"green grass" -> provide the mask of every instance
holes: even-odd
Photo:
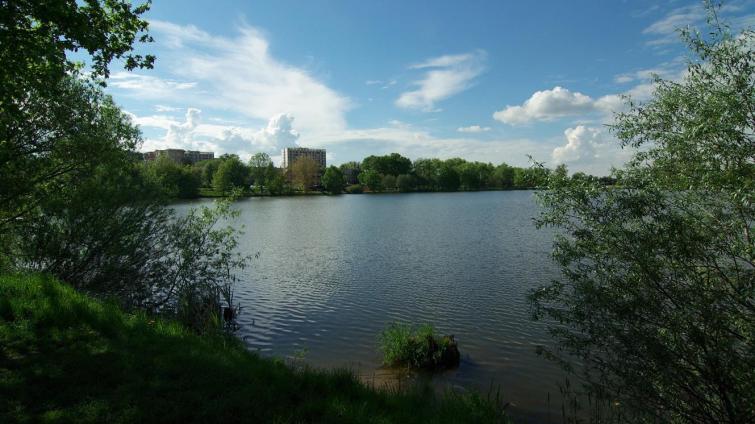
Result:
[[[398,323],[393,323],[381,333],[379,341],[383,356],[384,364],[390,366],[403,366],[415,369],[436,369],[452,367],[458,365],[459,357],[455,342],[452,337],[445,336],[441,337],[436,336],[433,326],[429,325],[422,325],[415,329],[407,325]]]
[[[126,314],[113,305],[93,300],[52,279],[38,276],[0,276],[0,422],[252,422],[256,423],[319,422],[387,423],[436,422],[500,422],[505,420],[499,407],[477,395],[447,394],[438,398],[428,387],[419,387],[406,391],[379,391],[363,385],[348,371],[293,370],[280,360],[264,359],[248,351],[235,339],[222,336],[197,336],[175,322],[151,318],[142,314]]]

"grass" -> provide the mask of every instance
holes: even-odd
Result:
[[[0,276],[0,422],[241,422],[270,423],[331,422],[377,423],[462,422],[502,422],[506,420],[501,409],[492,402],[478,395],[447,394],[438,397],[427,386],[399,392],[376,390],[361,383],[348,371],[293,370],[280,360],[262,358],[246,350],[238,340],[220,335],[197,336],[175,322],[137,314],[125,314],[114,305],[93,300],[50,278],[39,276]]]
[[[459,365],[459,354],[457,346],[452,336],[436,337],[434,328],[430,325],[423,325],[415,329],[407,325],[398,323],[393,323],[381,333],[379,342],[383,355],[384,364],[390,366],[404,366],[415,369],[435,369],[450,368]]]

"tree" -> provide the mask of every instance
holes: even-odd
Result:
[[[381,180],[381,185],[383,189],[390,190],[395,190],[396,186],[396,177],[391,174],[385,174]]]
[[[252,183],[260,189],[268,184],[268,180],[270,177],[270,169],[273,165],[269,155],[265,153],[256,153],[249,159],[249,171]]]
[[[418,180],[417,185],[427,190],[437,190],[439,187],[438,180],[442,163],[439,159],[434,158],[432,159],[419,159],[415,161],[413,167]]]
[[[459,173],[456,170],[453,163],[444,162],[441,166],[439,170],[438,179],[439,189],[446,191],[454,191],[458,190],[460,183]]]
[[[682,31],[684,40],[695,55],[690,61],[687,76],[680,82],[656,80],[653,98],[644,104],[629,103],[629,111],[618,115],[612,129],[624,145],[638,148],[631,162],[615,174],[622,188],[606,187],[597,179],[568,179],[558,174],[551,175],[549,190],[540,195],[545,210],[538,223],[559,228],[553,254],[564,276],[532,294],[536,317],[548,317],[556,323],[550,329],[566,354],[576,356],[586,367],[584,376],[590,388],[624,404],[641,417],[663,422],[713,423],[742,423],[755,421],[755,211],[755,52],[752,48],[755,36],[750,30],[734,36],[716,19],[717,7],[707,3],[711,31]],[[553,350],[554,357],[569,360]]]
[[[509,188],[513,187],[514,183],[514,177],[515,173],[514,168],[504,163],[503,163],[496,167],[493,173],[493,178],[497,186],[501,188]]]
[[[290,187],[287,183],[286,177],[284,173],[280,170],[271,166],[268,174],[269,178],[268,183],[268,189],[271,195],[278,195],[290,192]]]
[[[465,162],[458,167],[457,169],[460,179],[460,184],[467,190],[478,190],[482,184],[482,165],[478,162],[473,163]]]
[[[361,172],[358,177],[361,184],[368,187],[372,191],[379,191],[382,189],[381,184],[382,179],[379,173],[373,170],[367,170]]]
[[[344,183],[344,178],[343,174],[339,168],[334,166],[329,166],[325,171],[322,177],[322,184],[325,189],[329,192],[335,194],[339,194],[343,191]]]
[[[204,187],[212,187],[214,177],[217,170],[222,162],[222,159],[216,158],[202,161],[194,164],[194,168],[197,169],[201,177],[201,185]]]
[[[295,185],[305,192],[314,187],[319,183],[319,179],[320,167],[314,159],[307,157],[301,157],[294,162],[291,166],[291,179]]]
[[[243,188],[247,186],[247,180],[249,172],[248,168],[243,164],[236,155],[222,157],[222,162],[218,168],[213,178],[213,188],[220,193],[227,193],[236,188]]]
[[[402,174],[397,177],[396,181],[396,185],[400,192],[407,192],[412,190],[414,186],[414,180],[411,175],[406,174]]]
[[[362,161],[361,168],[363,170],[371,170],[380,174],[397,176],[397,175],[409,173],[412,165],[411,160],[396,153],[391,153],[390,155],[380,156],[369,156]]]
[[[72,0],[42,2],[31,0],[15,0],[0,2],[0,59],[4,65],[0,69],[0,104],[2,108],[0,115],[0,228],[12,220],[33,210],[35,206],[62,185],[65,178],[96,165],[98,155],[115,145],[139,142],[132,129],[122,128],[123,138],[113,140],[85,139],[77,134],[92,135],[97,125],[116,118],[112,116],[92,116],[93,109],[87,105],[111,102],[109,98],[80,79],[79,65],[66,55],[75,51],[90,62],[90,80],[102,83],[109,74],[109,63],[116,58],[123,60],[126,69],[151,68],[154,58],[133,53],[133,43],[152,41],[146,31],[149,23],[140,16],[149,9],[149,3],[134,7],[126,0],[76,2]],[[111,107],[102,110],[121,115],[120,110]]]
[[[185,199],[196,198],[199,194],[199,188],[201,184],[201,179],[200,170],[179,164],[164,155],[160,155],[153,161],[145,163],[144,167],[144,171],[147,177],[163,190],[168,197]]]

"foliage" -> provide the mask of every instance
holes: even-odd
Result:
[[[381,187],[386,190],[390,190],[392,191],[396,189],[396,185],[397,181],[396,177],[391,174],[388,174],[384,175],[381,181]]]
[[[146,177],[151,180],[159,187],[165,191],[166,196],[173,198],[189,199],[198,197],[202,179],[201,173],[200,169],[178,164],[165,155],[159,155],[155,160],[144,163],[144,172]]]
[[[371,170],[361,171],[358,178],[360,183],[368,188],[372,191],[379,191],[383,189],[381,185],[382,179],[380,174],[375,171]]]
[[[755,35],[749,30],[735,36],[716,20],[716,7],[708,4],[710,30],[703,34],[685,30],[682,35],[696,57],[691,60],[685,80],[678,82],[657,80],[653,98],[645,104],[629,103],[630,111],[619,115],[612,129],[624,144],[639,148],[632,161],[616,174],[622,187],[607,187],[596,179],[551,175],[550,190],[540,195],[545,210],[538,223],[561,229],[555,243],[554,257],[563,270],[563,278],[533,293],[535,316],[553,319],[551,330],[565,354],[575,356],[586,365],[585,379],[590,385],[653,419],[665,422],[753,422],[755,416],[755,239],[752,235],[755,228],[755,164],[755,53],[751,48]],[[548,353],[556,359],[569,360],[557,351]]]
[[[147,34],[148,22],[140,17],[151,7],[149,2],[134,7],[129,1],[117,0],[79,2],[72,0],[45,2],[29,0],[2,1],[0,17],[0,57],[4,65],[0,73],[3,83],[3,98],[21,99],[27,91],[47,90],[53,87],[69,73],[79,69],[79,65],[68,58],[66,53],[87,51],[90,62],[92,76],[107,78],[109,74],[109,64],[114,59],[122,59],[126,69],[151,68],[155,58],[150,55],[143,56],[133,53],[135,42],[151,42],[152,38]],[[3,102],[6,107],[11,105]]]
[[[58,197],[52,197],[42,205],[40,214],[35,214],[13,224],[12,233],[17,235],[7,247],[15,269],[32,270],[48,273],[68,282],[78,289],[102,297],[114,297],[125,307],[164,312],[178,312],[181,297],[193,295],[216,299],[217,303],[231,298],[231,290],[238,271],[244,267],[248,259],[234,253],[239,233],[229,228],[216,228],[219,221],[235,216],[228,201],[218,202],[215,207],[192,209],[186,216],[176,217],[172,209],[163,207],[154,189],[135,166],[120,168],[102,166],[91,177],[65,189]]]
[[[268,154],[260,152],[253,155],[252,156],[249,161],[249,174],[252,184],[258,188],[261,191],[263,187],[268,186],[272,177],[273,177],[274,167],[272,160]]]
[[[325,171],[322,177],[322,184],[324,189],[331,193],[335,194],[339,194],[343,191],[344,183],[344,178],[343,174],[339,168],[334,166],[329,166]]]
[[[307,157],[301,157],[292,164],[290,170],[292,182],[300,189],[305,192],[306,192],[315,187],[319,182],[320,167],[314,159]]]
[[[148,23],[140,17],[148,9],[149,4],[134,6],[122,0],[76,2],[72,0],[49,2],[29,0],[16,0],[0,2],[0,79],[3,83],[0,87],[0,226],[33,210],[37,202],[75,178],[76,174],[97,164],[101,157],[111,151],[114,146],[133,146],[139,137],[134,129],[126,125],[118,131],[119,138],[108,139],[92,136],[115,120],[122,122],[121,112],[112,106],[112,101],[87,83],[80,81],[77,72],[79,65],[67,58],[66,53],[87,51],[91,67],[91,80],[106,78],[109,73],[108,64],[115,58],[124,60],[126,69],[152,66],[153,58],[132,53],[134,41],[147,42],[152,40],[146,33]],[[86,106],[92,103],[107,106],[96,110]]]
[[[268,183],[268,190],[271,195],[277,195],[286,194],[290,192],[290,187],[287,182],[284,173],[277,169],[273,168],[268,175],[269,180]]]
[[[194,164],[193,168],[199,172],[201,176],[201,186],[209,188],[213,186],[213,180],[216,173],[218,169],[223,161],[218,158],[199,162]]]
[[[460,183],[460,178],[459,173],[453,165],[449,163],[443,163],[440,167],[438,174],[437,180],[438,188],[443,191],[455,191],[459,189]]]
[[[386,366],[404,366],[416,369],[429,369],[448,368],[458,366],[459,360],[459,355],[456,343],[452,336],[436,337],[434,328],[430,325],[423,325],[414,330],[406,324],[392,323],[381,333],[379,338],[380,348],[383,353],[383,361]]]
[[[361,164],[361,169],[367,171],[367,170],[376,172],[379,174],[397,176],[401,174],[406,174],[410,172],[412,165],[411,160],[396,153],[391,153],[390,155],[380,156],[369,156],[364,159]]]
[[[353,194],[362,194],[363,190],[362,185],[358,184],[352,184],[354,185],[350,185],[345,188],[346,193]]]
[[[213,176],[213,188],[217,191],[223,193],[228,193],[235,189],[244,189],[247,187],[248,169],[240,160],[236,155],[223,157],[217,170]]]
[[[140,134],[123,112],[95,86],[75,78],[64,78],[57,86],[56,96],[48,98],[37,92],[29,92],[26,97],[23,114],[20,118],[3,112],[0,117],[0,229],[15,219],[33,212],[39,203],[59,192],[89,173],[98,166],[123,160],[122,151],[133,149],[140,141]]]
[[[401,192],[406,192],[411,191],[414,186],[414,180],[411,175],[406,174],[402,174],[397,177],[396,182],[397,189]]]
[[[362,385],[349,371],[292,370],[279,360],[262,358],[247,350],[241,341],[214,332],[199,337],[176,322],[142,314],[125,314],[113,305],[95,301],[51,279],[38,276],[0,276],[0,422],[308,422],[495,423],[508,421],[495,401],[475,394],[437,396],[420,386],[400,391],[379,391]]]

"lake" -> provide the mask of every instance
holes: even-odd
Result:
[[[564,381],[559,368],[535,354],[536,346],[551,343],[541,323],[531,322],[527,294],[532,289],[558,276],[558,270],[550,257],[552,234],[549,230],[537,230],[532,222],[538,211],[532,191],[497,191],[489,192],[278,197],[241,199],[237,204],[242,213],[235,224],[246,228],[239,247],[250,254],[259,253],[237,287],[236,295],[243,307],[239,335],[252,351],[284,357],[303,357],[306,363],[319,367],[350,367],[368,381],[381,382],[392,375],[380,369],[381,357],[377,347],[377,334],[391,322],[432,323],[442,334],[455,334],[462,354],[461,367],[434,377],[434,384],[484,391],[499,385],[504,399],[512,404],[510,412],[521,421],[542,422],[547,416],[560,417],[557,383]],[[176,206],[179,210],[204,201]]]

